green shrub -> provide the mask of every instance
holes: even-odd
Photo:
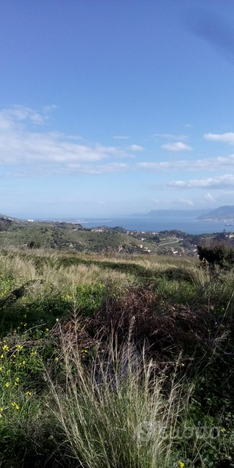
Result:
[[[234,264],[234,249],[231,245],[224,241],[214,242],[207,244],[197,246],[199,258],[202,262],[202,260],[206,260],[209,264],[213,265],[217,265],[221,268],[231,268]]]

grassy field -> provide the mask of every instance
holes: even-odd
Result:
[[[109,255],[36,249],[5,248],[0,251],[0,370],[1,390],[0,413],[0,467],[20,467],[147,468],[225,468],[234,466],[234,377],[233,373],[234,317],[233,270],[203,269],[195,257],[175,257],[131,255]]]

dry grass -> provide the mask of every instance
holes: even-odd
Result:
[[[88,284],[101,282],[106,283],[107,281],[111,281],[117,283],[126,283],[132,278],[127,274],[106,269],[104,270],[95,265],[88,266],[84,265],[74,265],[67,267],[52,268],[47,265],[43,266],[41,274],[47,283],[59,288],[63,287],[71,289],[79,284],[83,284],[84,283]]]
[[[32,280],[41,284],[41,281],[48,288],[52,287],[58,290],[69,289],[71,292],[75,286],[85,283],[89,284],[101,282],[111,282],[127,284],[131,279],[131,276],[125,273],[117,272],[107,269],[104,270],[95,265],[86,266],[81,264],[69,266],[58,266],[58,260],[60,255],[53,253],[41,251],[36,252],[33,256],[29,255],[22,256],[21,252],[14,249],[14,251],[11,250],[7,255],[0,254],[0,273],[4,274],[4,276],[16,278],[19,284],[25,283]],[[38,269],[35,260],[38,256],[39,258],[43,257],[47,261],[49,257],[50,262],[45,261]]]
[[[171,468],[178,459],[174,450],[174,439],[164,435],[177,426],[180,417],[186,406],[186,402],[182,397],[181,387],[173,382],[166,396],[163,391],[165,378],[163,373],[155,372],[155,366],[145,358],[143,350],[140,360],[136,351],[128,341],[118,349],[115,345],[115,340],[110,339],[105,354],[100,353],[91,366],[87,369],[86,358],[75,345],[71,348],[60,329],[60,338],[65,369],[66,383],[65,388],[59,387],[49,376],[51,390],[55,403],[53,410],[54,421],[61,441],[61,430],[67,453],[78,462],[79,466],[87,468],[159,468]]]

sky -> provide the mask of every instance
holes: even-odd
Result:
[[[0,9],[0,213],[23,218],[71,218],[119,216],[161,209],[213,209],[223,205],[234,205],[234,2],[230,0],[192,0],[1,0]]]

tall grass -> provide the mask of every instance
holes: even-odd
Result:
[[[155,257],[105,257],[101,256],[40,251],[21,251],[14,249],[0,253],[0,307],[1,311],[0,330],[2,338],[0,342],[0,378],[2,390],[0,397],[0,465],[8,468],[36,466],[64,466],[80,468],[217,468],[226,467],[233,456],[233,371],[233,271],[205,270],[199,268],[196,260]],[[218,441],[170,436],[179,430],[182,435],[184,423],[193,428],[207,425],[208,429],[217,425],[221,428]],[[131,268],[133,263],[143,268]]]
[[[89,468],[157,468],[178,466],[178,456],[175,449],[173,438],[162,436],[163,430],[169,433],[171,429],[178,425],[181,415],[185,410],[186,402],[182,397],[181,387],[173,382],[169,391],[165,395],[165,374],[157,370],[152,362],[146,360],[144,353],[140,356],[129,342],[117,350],[116,342],[111,338],[107,354],[103,355],[100,348],[97,357],[89,370],[86,364],[88,358],[85,351],[80,353],[77,347],[69,348],[61,335],[63,353],[65,368],[66,384],[65,388],[57,385],[50,378],[50,385],[55,404],[53,412],[56,421],[58,440],[61,440],[61,429],[67,453],[82,467]]]
[[[33,254],[29,253],[23,254],[16,249],[10,251],[6,254],[0,253],[0,274],[9,277],[14,278],[17,286],[28,281],[34,281],[35,285],[34,289],[47,289],[51,292],[51,288],[61,292],[70,290],[70,292],[79,284],[91,284],[101,282],[127,283],[132,279],[131,275],[107,269],[103,270],[97,265],[91,265],[87,266],[82,264],[78,264],[69,266],[59,266],[59,260],[60,256],[59,253],[41,252],[40,251]],[[39,285],[36,287],[36,282]]]

